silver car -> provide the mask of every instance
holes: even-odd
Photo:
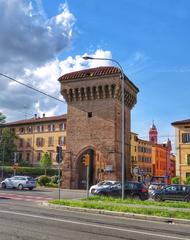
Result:
[[[1,185],[3,189],[10,188],[16,188],[20,190],[24,190],[22,189],[27,188],[30,190],[31,190],[36,187],[36,181],[32,178],[28,176],[13,176],[15,177],[7,178],[3,181],[2,180]]]

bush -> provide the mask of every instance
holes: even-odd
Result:
[[[41,186],[45,186],[51,182],[51,178],[45,175],[43,175],[39,177],[37,182],[39,182],[37,183]]]
[[[16,170],[16,175],[26,175],[34,177],[40,176],[44,174],[44,169],[39,167],[22,167],[18,166]],[[13,173],[12,166],[5,166],[4,169],[4,175],[7,176],[13,175]],[[57,174],[57,169],[47,169],[47,175],[49,176],[53,176]]]
[[[58,184],[58,176],[54,175],[56,176],[52,176],[51,179],[51,183],[54,184]]]
[[[190,185],[190,176],[185,179],[187,180],[183,182],[185,183],[183,184]]]
[[[179,177],[177,175],[175,178],[174,176],[171,180],[171,183],[174,184],[179,184]]]
[[[52,183],[47,183],[46,186],[47,187],[57,188],[58,186],[58,184]]]

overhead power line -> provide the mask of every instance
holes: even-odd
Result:
[[[57,101],[61,102],[65,104],[67,104],[66,101],[62,100],[51,95],[40,90],[38,90],[38,89],[27,84],[17,80],[14,78],[0,72],[0,76],[2,76],[10,80],[15,82],[28,88],[39,93],[51,98]],[[158,138],[173,137],[175,137],[175,135],[168,134],[170,135],[159,135]],[[142,138],[146,138],[149,136],[140,136],[140,140]],[[88,112],[84,110],[80,110],[82,111],[86,113]],[[113,121],[107,120],[108,122],[112,122]],[[31,114],[26,114],[29,115]]]
[[[0,73],[0,75],[6,78],[8,78],[8,79],[18,83],[30,89],[42,94],[55,100],[63,103],[67,103],[66,102],[49,94],[35,88],[29,85],[19,81],[11,77],[9,77],[9,76],[2,73]]]

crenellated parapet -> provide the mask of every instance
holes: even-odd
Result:
[[[110,98],[117,99],[121,100],[121,88],[119,85],[113,84],[109,84],[111,85],[105,84],[107,85],[90,86],[77,88],[63,88],[61,93],[62,93],[63,96],[67,103],[69,103],[81,101],[89,101],[99,99],[108,99]],[[133,107],[136,102],[136,96],[134,96],[131,92],[126,89],[125,90],[125,105],[131,109]]]

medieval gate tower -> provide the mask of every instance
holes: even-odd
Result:
[[[63,171],[63,188],[85,188],[86,184],[86,170],[83,162],[84,154],[90,153],[90,185],[95,184],[97,181],[106,179],[113,180],[121,180],[121,74],[120,69],[113,67],[99,67],[70,73],[66,74],[59,78],[61,85],[61,93],[68,104],[67,123],[66,150],[64,158]],[[130,112],[136,102],[136,96],[138,92],[138,88],[125,76],[125,167],[125,174],[128,180],[131,178],[130,154]]]

